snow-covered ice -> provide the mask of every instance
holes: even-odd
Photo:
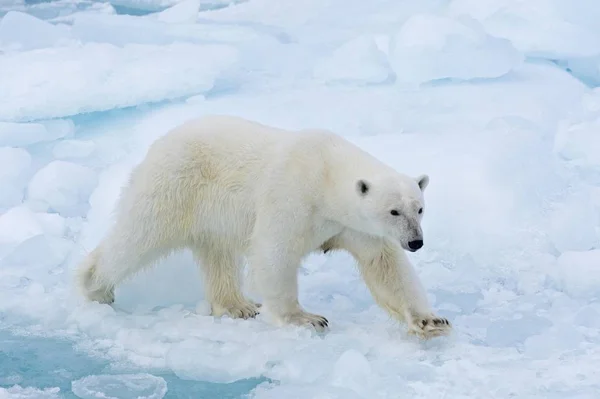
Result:
[[[55,160],[43,167],[32,177],[27,190],[27,200],[30,207],[39,211],[57,212],[65,216],[82,216],[88,211],[88,199],[97,184],[97,174],[90,168],[65,161]]]
[[[40,2],[0,1],[0,198],[0,398],[127,397],[192,397],[311,398],[599,398],[600,390],[600,189],[600,6],[595,0],[455,0],[451,1],[273,0],[55,0]],[[332,329],[321,337],[306,329],[272,326],[260,315],[254,320],[215,319],[208,314],[199,271],[188,251],[176,254],[118,287],[114,306],[83,302],[73,287],[73,267],[99,243],[112,221],[114,205],[131,169],[143,158],[150,143],[189,118],[211,113],[234,114],[285,128],[330,128],[401,171],[414,175],[427,172],[432,179],[426,193],[425,249],[410,256],[435,308],[454,324],[455,335],[423,343],[409,336],[376,305],[347,254],[309,256],[300,269],[300,301],[308,309],[327,316]]]
[[[390,60],[399,82],[418,83],[445,78],[467,80],[481,78],[493,78],[502,76],[519,67],[523,60],[523,54],[516,50],[509,40],[488,35],[476,20],[462,21],[434,15],[419,14],[413,16],[401,26],[400,30],[392,38]]]
[[[162,46],[131,44],[121,47],[100,43],[89,43],[82,46],[57,47],[5,54],[0,59],[0,76],[10,76],[12,79],[0,79],[0,119],[11,121],[52,118],[140,105],[144,103],[172,100],[186,96],[204,93],[214,88],[215,80],[236,61],[236,50],[226,45],[177,43]]]
[[[70,41],[70,30],[65,24],[52,24],[26,13],[17,11],[10,11],[4,16],[0,22],[0,50],[28,50],[49,47],[66,44]]]
[[[23,199],[24,189],[28,171],[32,160],[30,155],[25,149],[10,147],[0,147],[0,187],[2,187],[0,194],[0,210],[5,210],[11,206],[19,204]]]
[[[378,47],[374,37],[358,37],[345,43],[334,51],[332,54],[321,60],[315,65],[314,74],[315,78],[320,79],[326,82],[336,83],[357,84],[371,84],[382,83],[389,79],[392,72],[388,62],[387,57]]]
[[[27,146],[41,142],[54,141],[64,137],[70,136],[74,131],[74,126],[73,122],[67,119],[55,119],[32,123],[0,122],[0,145],[18,147],[23,146]]]

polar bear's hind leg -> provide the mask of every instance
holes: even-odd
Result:
[[[211,306],[211,314],[217,317],[227,315],[233,318],[254,318],[258,313],[259,305],[246,299],[241,290],[241,275],[242,269],[241,256],[224,243],[220,243],[215,240],[193,248],[192,251],[203,275],[206,297]]]

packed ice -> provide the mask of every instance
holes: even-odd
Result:
[[[239,397],[241,389],[252,398],[497,398],[528,397],[593,399],[600,395],[600,193],[600,6],[596,0],[459,0],[447,1],[277,0],[55,0],[40,2],[9,0],[0,3],[0,332],[17,341],[36,337],[43,342],[65,342],[87,360],[77,377],[41,361],[25,366],[28,353],[5,355],[9,339],[0,339],[0,398]],[[132,168],[142,160],[151,142],[190,118],[213,113],[238,115],[278,127],[332,129],[400,171],[413,175],[427,173],[432,178],[426,193],[425,248],[409,255],[435,309],[454,325],[454,335],[423,342],[410,336],[375,303],[348,253],[313,255],[305,259],[299,272],[300,301],[307,309],[327,316],[331,330],[320,336],[305,328],[273,326],[262,315],[250,320],[211,317],[205,301],[200,273],[189,251],[177,253],[118,287],[114,305],[85,302],[73,285],[73,268],[99,243],[114,219],[114,206]],[[99,358],[108,365],[103,368],[92,366]],[[209,391],[192,391],[197,383]]]

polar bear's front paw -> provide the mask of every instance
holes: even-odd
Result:
[[[284,321],[290,324],[302,326],[309,324],[313,326],[317,331],[321,332],[325,330],[328,326],[328,320],[324,317],[319,315],[301,311],[299,311],[287,315],[284,317]]]
[[[423,339],[427,339],[440,336],[448,335],[452,329],[451,323],[445,318],[439,317],[433,314],[427,315],[413,315],[409,320],[409,334],[415,335]]]
[[[105,304],[112,305],[115,300],[114,288],[107,288],[105,289],[99,289],[94,291],[90,291],[86,292],[87,298],[91,301],[96,301],[101,304]]]
[[[213,303],[211,307],[212,307],[212,315],[216,317],[227,315],[232,318],[236,319],[237,318],[247,319],[256,317],[259,313],[259,309],[260,305],[246,300],[225,305],[221,304]]]

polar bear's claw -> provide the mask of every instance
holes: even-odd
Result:
[[[260,313],[259,310],[260,304],[256,304],[252,302],[246,301],[248,302],[242,302],[225,306],[217,304],[212,304],[212,315],[218,317],[225,315],[235,319],[240,318],[245,319],[254,318]]]
[[[434,315],[422,316],[417,315],[412,317],[409,324],[409,333],[423,339],[427,339],[440,336],[448,335],[452,329],[452,324],[445,318],[439,317]]]
[[[286,321],[291,324],[302,326],[309,324],[313,326],[317,331],[324,331],[328,326],[328,321],[325,317],[318,315],[306,312],[298,312],[287,316]]]

